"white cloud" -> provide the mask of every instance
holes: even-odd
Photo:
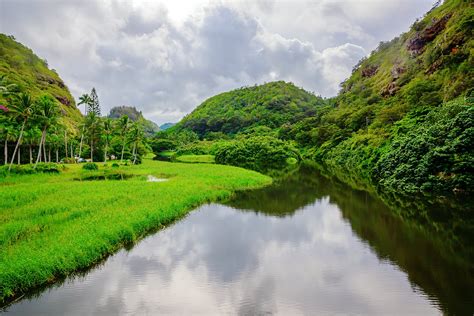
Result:
[[[325,96],[331,96],[337,92],[339,83],[347,77],[354,64],[381,40],[387,40],[404,30],[419,16],[431,6],[431,0],[401,1],[383,0],[259,1],[144,1],[66,1],[46,0],[42,1],[0,0],[0,32],[12,34],[21,42],[32,49],[58,71],[76,97],[96,86],[105,114],[111,107],[124,104],[137,106],[146,116],[159,123],[178,120],[205,99],[217,93],[242,86],[274,80],[286,80]]]

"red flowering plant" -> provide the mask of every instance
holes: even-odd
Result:
[[[0,105],[0,110],[4,110],[2,111],[7,112],[10,110],[4,105]]]

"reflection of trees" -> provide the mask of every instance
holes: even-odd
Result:
[[[409,201],[385,195],[383,199],[390,204],[391,210],[379,199],[366,192],[355,190],[337,180],[323,177],[317,172],[306,170],[292,175],[273,186],[259,190],[239,193],[234,200],[227,204],[242,210],[250,210],[267,215],[281,217],[293,215],[297,210],[324,196],[329,196],[330,202],[338,205],[344,218],[350,223],[354,232],[373,249],[380,259],[393,262],[406,272],[412,284],[422,288],[425,293],[438,299],[444,312],[457,315],[472,314],[474,303],[474,280],[469,257],[472,252],[472,246],[469,242],[469,221],[462,221],[460,214],[467,211],[463,204],[456,204],[451,200],[449,204],[413,198]],[[437,234],[433,233],[433,226],[443,229],[450,228]]]
[[[262,213],[266,215],[280,217],[291,216],[299,209],[307,205],[324,196],[321,192],[321,178],[307,172],[296,172],[266,188],[255,190],[238,192],[234,199],[225,204],[241,210],[248,211],[253,211],[257,213]]]

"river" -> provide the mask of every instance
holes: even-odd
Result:
[[[70,277],[62,282],[32,294],[7,308],[7,315],[48,315],[131,314],[137,315],[182,314],[301,315],[435,315],[439,314],[472,315],[474,311],[474,287],[472,266],[460,258],[440,241],[417,225],[407,222],[396,216],[377,198],[367,193],[354,190],[338,181],[325,178],[315,172],[300,172],[266,189],[240,193],[229,203],[203,205],[177,223],[145,238],[129,249],[121,250],[101,264],[84,273]]]

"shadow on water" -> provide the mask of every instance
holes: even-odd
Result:
[[[445,204],[428,201],[424,203],[418,199],[405,204],[411,210],[404,210],[399,201],[392,200],[392,209],[378,198],[367,192],[354,189],[334,178],[329,178],[314,170],[304,169],[281,180],[271,187],[258,190],[237,193],[234,199],[225,204],[241,210],[279,217],[292,216],[304,206],[324,197],[329,197],[329,202],[338,205],[343,217],[349,224],[358,237],[371,247],[381,261],[386,260],[394,263],[407,274],[413,287],[422,289],[433,301],[437,302],[445,314],[460,315],[472,315],[474,311],[474,267],[470,259],[473,245],[465,238],[461,240],[462,244],[454,250],[451,242],[442,238],[430,229],[431,225],[424,225],[413,216],[403,219],[403,215],[419,212],[428,212],[425,208],[430,208],[431,214],[445,214],[431,219],[439,221],[448,218],[449,211],[462,212],[469,208],[464,204]],[[469,229],[458,224],[457,230],[473,232]]]

